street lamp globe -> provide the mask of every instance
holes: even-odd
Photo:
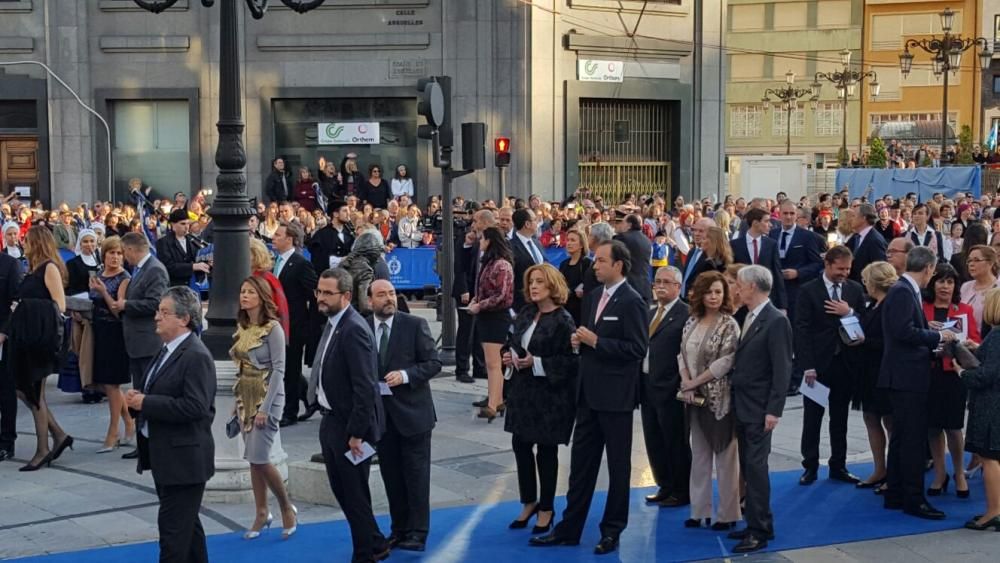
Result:
[[[820,94],[820,92],[822,85],[818,80],[810,84],[810,92],[812,97],[818,97]]]
[[[845,98],[845,88],[841,86],[837,86],[837,97],[843,99],[841,98]]]
[[[817,110],[819,105],[819,101],[818,97],[814,97],[810,99],[810,106],[811,110],[815,111]]]
[[[847,85],[847,93],[849,97],[853,97],[855,94],[855,83],[851,83]]]
[[[785,75],[786,83],[790,85],[795,83],[795,73],[789,70]]]
[[[869,83],[869,89],[871,98],[873,99],[877,98],[880,92],[880,85],[877,79]]]
[[[993,54],[988,48],[984,48],[984,50],[979,54],[981,69],[988,69],[992,62]]]
[[[942,30],[946,33],[950,32],[952,29],[955,13],[950,8],[946,8],[943,12],[940,13],[941,24]]]
[[[961,47],[958,45],[953,45],[948,53],[948,64],[950,70],[956,71],[960,68],[962,53]]]
[[[771,105],[771,100],[767,97],[763,97],[762,100],[763,107],[765,111],[769,110]]]
[[[910,73],[914,56],[907,49],[899,55],[900,66],[901,72],[904,77]]]
[[[841,61],[843,66],[849,66],[851,57],[851,50],[845,49],[840,52]]]
[[[933,72],[936,77],[940,77],[944,71],[945,61],[944,55],[940,55],[935,57],[932,61],[932,66]]]

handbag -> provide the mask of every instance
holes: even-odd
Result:
[[[701,395],[695,394],[694,398],[691,404],[698,407],[704,407],[706,404],[706,398]],[[679,391],[675,397],[678,401],[685,402],[684,391]]]
[[[977,357],[962,343],[956,341],[946,348],[955,362],[964,369],[972,369],[980,367],[980,363]]]
[[[241,431],[241,427],[238,415],[234,414],[226,423],[226,434],[228,438],[232,439],[239,435]]]

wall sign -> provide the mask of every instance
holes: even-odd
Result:
[[[427,61],[424,59],[390,59],[388,62],[388,79],[406,79],[421,78],[428,75],[427,68]]]
[[[580,59],[578,62],[578,80],[585,82],[623,82],[624,76],[624,62],[620,61],[609,61],[585,59]]]
[[[323,145],[373,145],[380,144],[380,124],[376,122],[357,122],[353,123],[318,123],[318,144]]]

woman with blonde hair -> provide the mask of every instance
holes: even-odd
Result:
[[[19,302],[11,317],[7,336],[0,334],[0,343],[9,342],[9,371],[14,375],[18,396],[30,410],[34,421],[36,440],[36,451],[30,461],[19,471],[35,471],[59,458],[66,448],[72,448],[73,440],[59,425],[45,400],[45,379],[58,369],[59,353],[62,346],[63,316],[66,310],[65,285],[68,277],[66,269],[60,257],[51,231],[42,226],[33,226],[26,233],[24,250],[29,266],[29,272],[22,281],[18,293]],[[48,447],[50,434],[53,440],[52,448]]]
[[[734,234],[731,222],[731,217],[728,212],[723,209],[718,209],[715,213],[713,218],[717,226],[723,230],[731,240]]]
[[[274,262],[272,255],[264,243],[256,239],[250,239],[250,266],[251,274],[265,280],[271,288],[273,300],[277,308],[278,318],[287,339],[290,331],[290,316],[288,303],[281,284],[277,277],[272,273]]]
[[[258,227],[258,233],[267,240],[271,240],[280,224],[278,216],[278,204],[272,201],[267,207],[264,218]]]
[[[887,473],[887,463],[886,452],[888,437],[892,429],[891,407],[887,390],[878,388],[877,384],[883,352],[883,322],[881,305],[889,290],[899,279],[894,267],[887,262],[879,261],[868,264],[861,272],[862,281],[870,298],[865,311],[861,313],[861,323],[866,338],[861,347],[862,365],[860,396],[863,417],[874,462],[874,469],[872,475],[857,484],[857,488],[878,488],[885,484]]]

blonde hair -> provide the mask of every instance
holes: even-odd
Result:
[[[990,326],[995,326],[1000,325],[1000,288],[990,288],[985,294],[983,313],[983,321]]]
[[[546,285],[550,292],[550,297],[555,305],[560,306],[564,305],[568,298],[569,291],[563,275],[555,268],[548,264],[540,264],[529,267],[524,274],[524,285],[523,289],[524,297],[527,302],[531,302],[530,289],[530,285],[529,281],[532,273],[536,271],[540,272]]]
[[[728,212],[723,209],[720,209],[715,212],[714,219],[717,226],[722,229],[727,233],[730,231],[731,218]]]
[[[869,264],[862,270],[861,275],[863,281],[865,285],[884,293],[888,291],[899,279],[895,269],[892,265],[884,261],[878,261]]]
[[[267,271],[271,271],[273,267],[273,259],[271,253],[263,242],[255,238],[251,238],[249,242],[250,246],[250,264],[252,272]]]

